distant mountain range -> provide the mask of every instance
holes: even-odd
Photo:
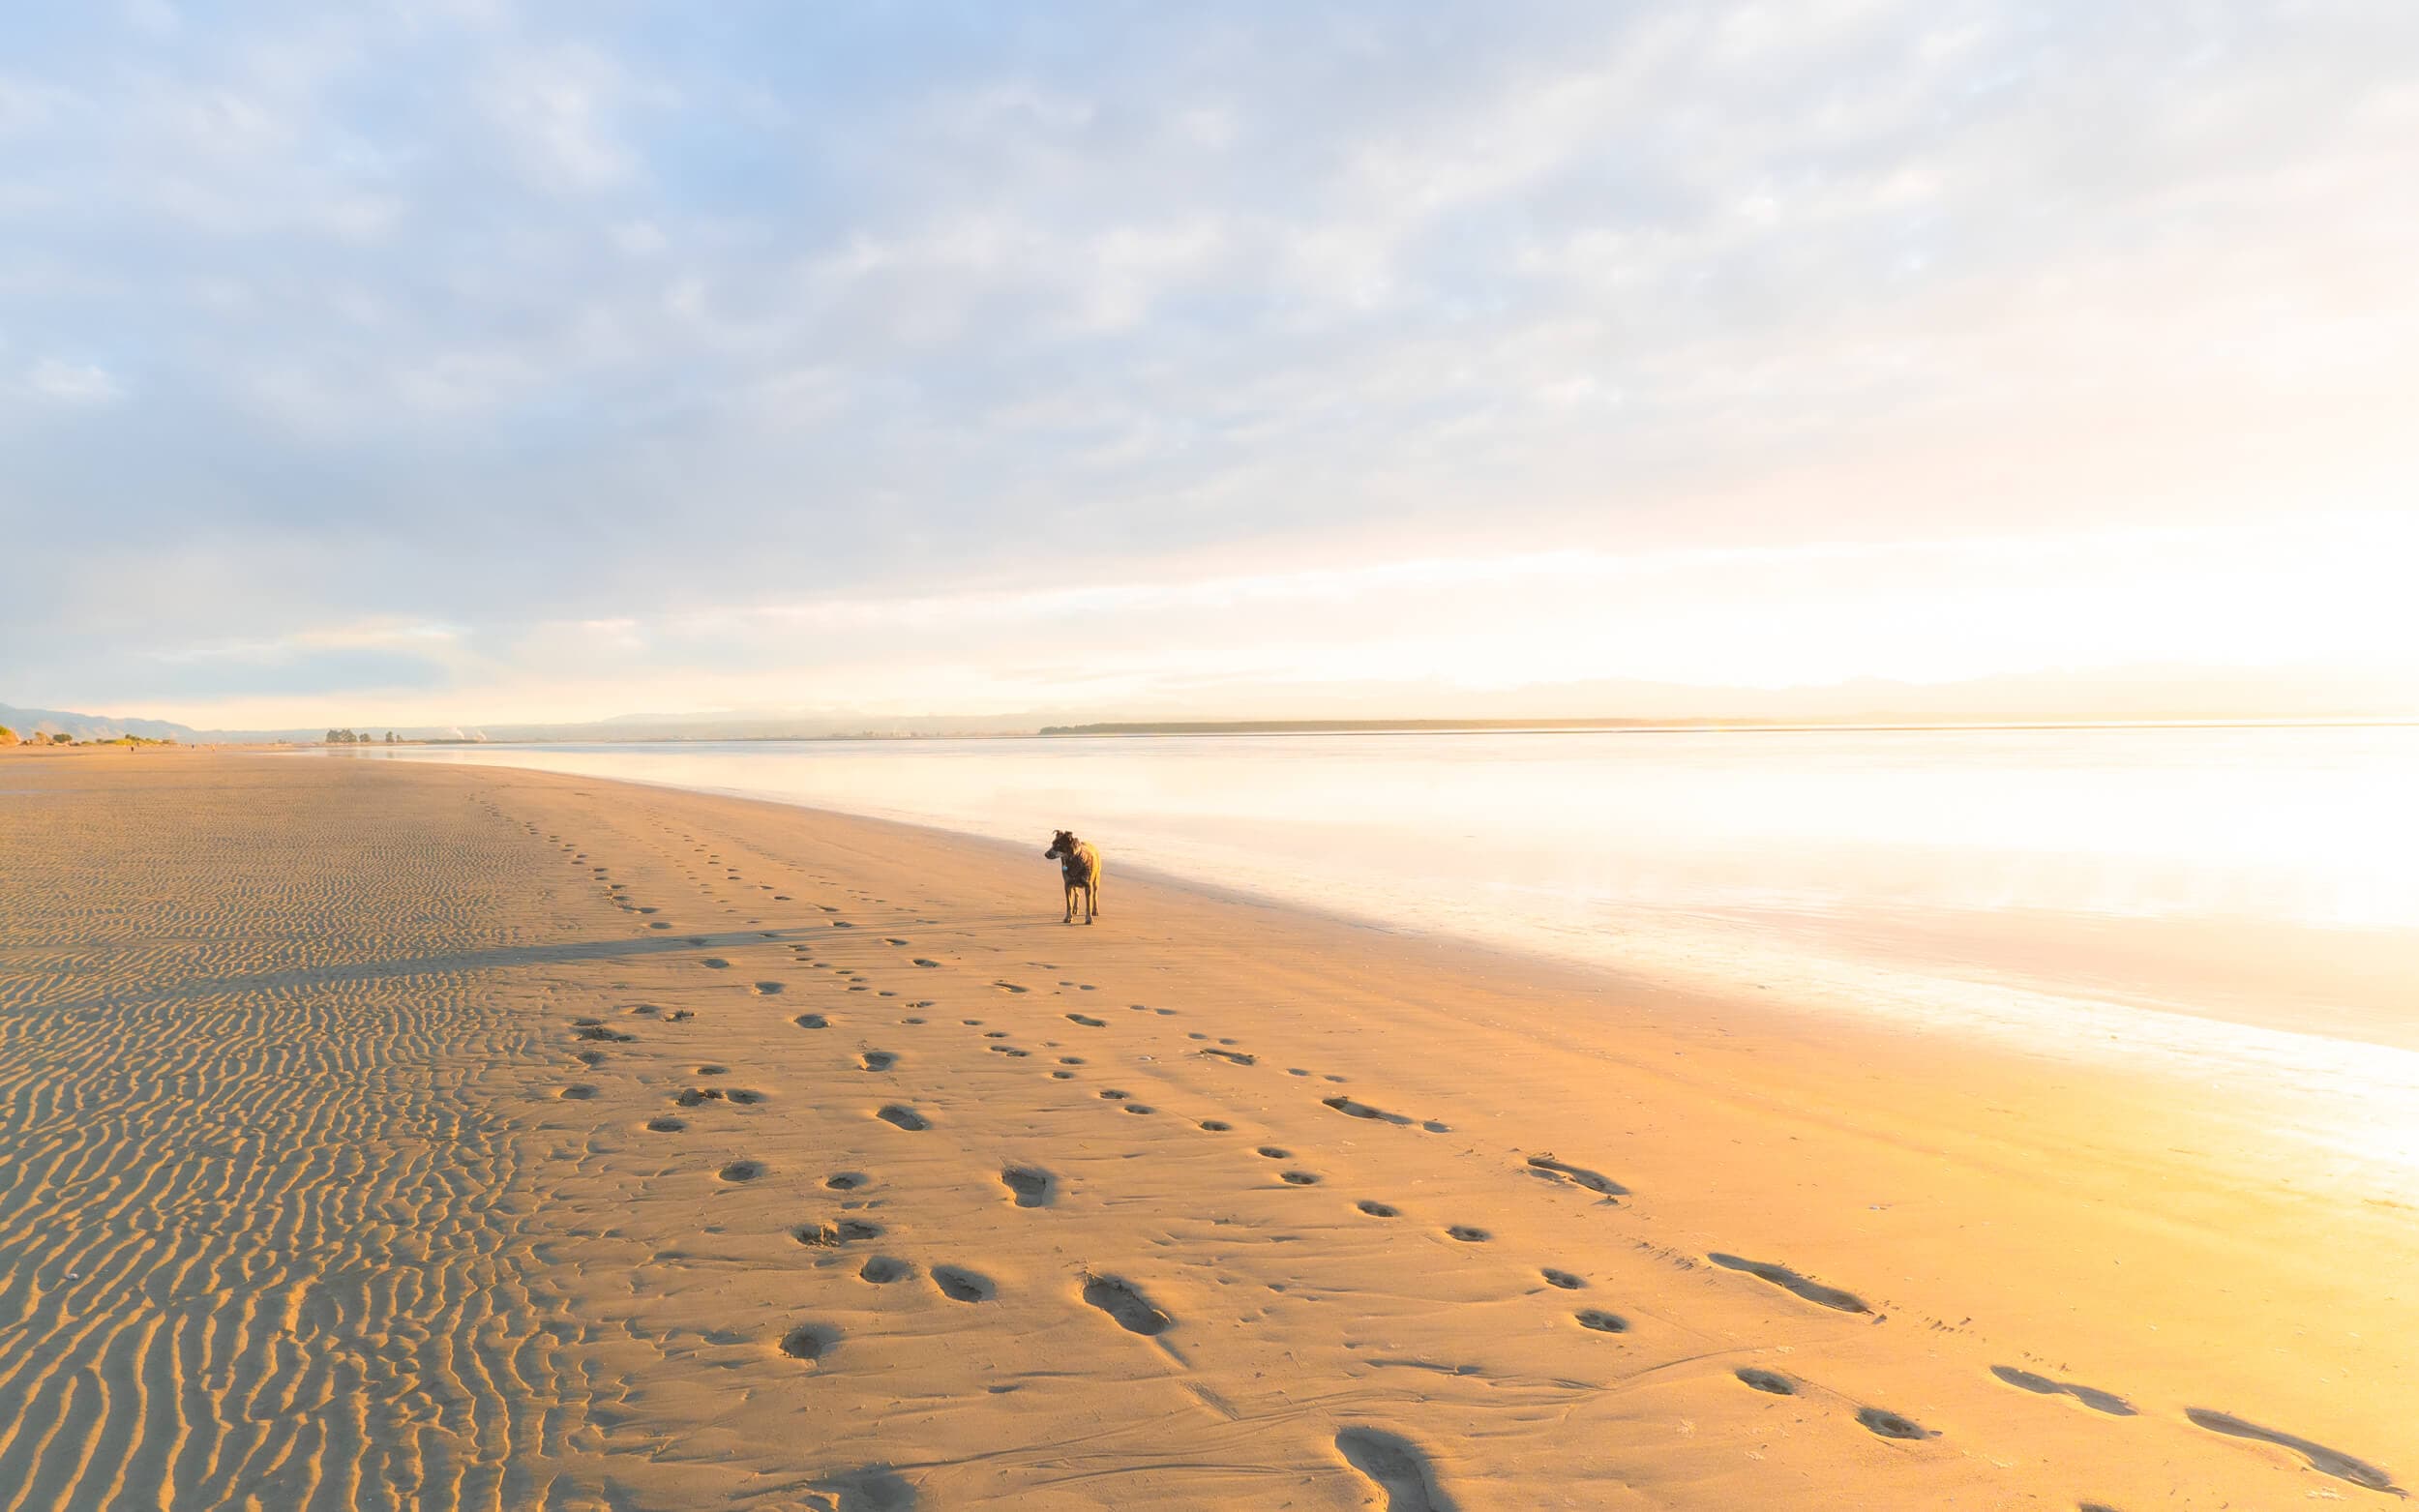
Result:
[[[1433,682],[1334,687],[1235,685],[1183,697],[1138,699],[1124,707],[1030,710],[983,716],[870,714],[841,710],[759,710],[630,715],[585,723],[393,726],[401,737],[416,740],[609,742],[1153,732],[1466,727],[1555,725],[1972,724],[2419,718],[2419,685],[2403,678],[2307,668],[2239,669],[2143,667],[2083,673],[2037,673],[1928,685],[1868,679],[1817,687],[1762,689],[1603,680],[1475,691]],[[24,733],[61,731],[83,740],[132,734],[194,743],[316,742],[324,730],[197,730],[170,722],[0,705],[0,722]],[[360,726],[375,738],[388,726]]]
[[[185,726],[160,720],[100,716],[65,711],[24,708],[0,703],[0,724],[16,731],[21,737],[39,733],[65,733],[76,739],[108,739],[130,734],[148,738],[191,741],[197,738],[197,732]]]

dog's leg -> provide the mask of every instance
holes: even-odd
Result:
[[[1064,887],[1065,901],[1065,911],[1062,923],[1073,924],[1073,910],[1076,899],[1076,889],[1071,883]]]

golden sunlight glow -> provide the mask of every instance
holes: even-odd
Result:
[[[1403,718],[1448,711],[1456,695],[1539,690],[1538,713],[1661,716],[1682,707],[1622,701],[1573,708],[1551,702],[1555,685],[1605,680],[1744,689],[1814,688],[1867,677],[1927,685],[2017,674],[2172,669],[2205,698],[2209,668],[2230,668],[2247,707],[2270,699],[2259,674],[2353,676],[2419,702],[2419,601],[2404,580],[2419,550],[2419,519],[2374,512],[2197,528],[2127,528],[2012,537],[1626,553],[1596,548],[1482,557],[1430,557],[1275,573],[1103,581],[1071,586],[821,598],[796,604],[725,606],[524,626],[503,644],[427,624],[355,625],[315,633],[315,644],[403,645],[445,662],[461,682],[441,695],[363,696],[358,718],[377,722],[592,719],[648,709],[796,709],[845,706],[881,713],[998,713],[1103,705],[1228,718],[1299,709],[1307,700],[1376,700]],[[308,722],[323,700],[288,697],[174,705],[166,716],[236,726]],[[673,646],[689,654],[676,667],[652,670],[655,653]],[[2169,714],[2150,688],[2137,714]],[[1084,635],[1102,622],[1120,627],[1106,643]]]

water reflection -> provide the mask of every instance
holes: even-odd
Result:
[[[2045,1001],[2153,1008],[2419,1050],[2419,805],[2406,797],[2419,768],[2419,727],[1490,734],[403,748],[403,758],[504,763],[761,796],[910,820],[1025,844],[1064,826],[1099,843],[1119,868],[1143,866],[1413,930],[1450,933],[1675,977],[1787,989],[1867,1009],[2040,1029]]]

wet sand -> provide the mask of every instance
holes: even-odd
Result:
[[[1121,875],[1112,840],[1099,926],[1062,927],[1056,872],[1038,853],[808,811],[530,772],[169,752],[85,751],[0,758],[0,1507],[674,1507],[2121,1508],[2392,1503],[2419,1473],[2419,1210],[2328,1171],[2193,1086],[1752,1003],[1683,998],[1620,977],[1375,931]]]

